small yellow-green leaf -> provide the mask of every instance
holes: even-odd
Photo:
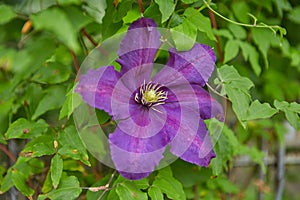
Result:
[[[63,169],[63,161],[60,155],[58,154],[57,154],[52,158],[51,163],[50,169],[51,171],[51,177],[52,183],[54,188],[57,188],[58,184],[59,184]]]
[[[153,186],[148,189],[148,193],[151,199],[159,200],[163,200],[164,198],[163,199],[163,194],[159,187],[155,186]]]

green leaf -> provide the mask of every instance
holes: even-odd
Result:
[[[24,174],[19,171],[15,170],[12,170],[12,180],[16,188],[24,195],[28,197],[33,195],[34,194],[34,190],[28,186],[27,181],[26,183],[26,179],[24,175]]]
[[[185,192],[184,194],[183,188],[180,182],[173,177],[171,168],[169,167],[165,167],[167,168],[160,169],[157,176],[156,176],[154,181],[153,182],[153,187],[158,187],[163,193],[167,195],[167,197],[171,199],[184,200],[186,199]]]
[[[74,29],[74,30],[79,31],[84,27],[90,23],[92,22],[92,18],[89,16],[88,16],[78,8],[74,6],[69,6],[64,8],[64,11],[69,19]]]
[[[50,8],[52,9],[47,9],[37,14],[31,16],[31,19],[34,27],[38,30],[47,30],[53,32],[59,40],[71,49],[75,51],[76,52],[78,52],[80,48],[77,39],[76,31],[73,27],[72,23],[68,18],[66,14],[61,10],[57,8]]]
[[[298,7],[292,7],[294,8],[290,11],[288,16],[289,20],[290,20],[295,23],[300,24],[300,6],[296,6]]]
[[[55,134],[53,134],[47,133],[49,134],[45,134],[33,139],[29,142],[26,145],[22,151],[21,151],[20,155],[26,157],[38,157],[46,155],[50,155],[54,154],[56,150],[54,147],[54,140]]]
[[[221,81],[224,87],[224,89],[229,99],[232,103],[232,107],[239,121],[240,121],[244,128],[246,128],[246,123],[242,120],[247,117],[247,110],[249,106],[250,102],[250,98],[249,89],[254,86],[253,84],[248,78],[240,76],[236,69],[232,66],[224,65],[218,70]]]
[[[67,93],[65,102],[64,103],[61,110],[60,111],[59,119],[63,119],[62,118],[67,116],[67,118],[69,118],[75,109],[79,106],[82,101],[81,97],[79,93],[75,93],[74,91],[77,85],[76,83],[73,88]]]
[[[192,48],[195,42],[197,35],[197,28],[188,20],[183,20],[182,24],[181,24],[177,26],[172,29],[171,30],[172,37],[175,43],[177,51],[186,51]]]
[[[190,7],[185,10],[184,15],[185,15],[187,20],[193,24],[198,30],[205,33],[210,40],[216,41],[216,39],[213,33],[213,30],[211,26],[211,22],[210,19],[201,14],[201,13],[193,8]]]
[[[19,118],[19,119],[12,123],[9,128],[5,134],[5,136],[7,139],[18,138],[31,138],[39,136],[45,132],[46,132],[48,128],[48,124],[42,119],[41,119],[36,122],[32,121],[28,121],[28,120],[23,118]]]
[[[107,200],[119,200],[120,199],[117,193],[115,188],[111,190],[110,189],[108,196],[107,195]]]
[[[235,38],[243,40],[246,39],[247,35],[247,33],[245,29],[241,26],[233,24],[229,24],[228,27],[228,28],[233,34]]]
[[[74,4],[79,5],[81,2],[81,0],[56,0],[59,5],[67,5]]]
[[[58,154],[57,154],[52,158],[51,163],[50,169],[51,173],[51,177],[52,183],[54,188],[56,189],[60,181],[63,170],[63,161],[60,155]]]
[[[254,71],[257,76],[260,75],[261,71],[261,66],[259,64],[259,55],[255,48],[251,45],[245,42],[239,41],[239,44],[242,50],[242,52],[243,56],[246,61],[249,60],[252,67]]]
[[[32,120],[34,120],[41,115],[50,110],[56,109],[60,108],[63,104],[65,100],[65,91],[64,87],[58,86],[55,86],[48,88],[45,95],[41,100],[32,117]]]
[[[82,1],[87,3],[87,6],[83,5],[83,7],[87,12],[88,14],[94,18],[94,20],[100,24],[102,23],[102,20],[105,15],[105,10],[107,7],[106,1],[104,0],[84,0]]]
[[[244,120],[251,120],[260,119],[269,118],[274,115],[274,114],[278,112],[277,110],[273,108],[267,103],[261,103],[257,100],[253,101],[248,109],[247,114],[247,118]]]
[[[199,1],[197,0],[181,0],[181,2],[187,4],[191,4]]]
[[[51,191],[53,187],[51,177],[51,172],[49,169],[48,172],[43,184],[42,189],[42,193],[47,193]]]
[[[173,12],[175,8],[174,0],[154,0],[156,4],[157,3],[159,5],[159,9],[162,15],[162,23],[163,23],[168,20],[171,15]]]
[[[32,78],[32,80],[43,84],[49,83],[47,84],[55,84],[60,83],[66,81],[69,77],[71,73],[71,69],[70,66],[65,66],[59,63],[55,62],[51,62],[47,63],[36,72]]]
[[[234,58],[238,55],[239,49],[239,43],[235,40],[228,40],[225,46],[225,48],[224,53],[225,51],[224,59],[224,63],[226,63]]]
[[[255,43],[260,51],[263,57],[266,69],[269,65],[268,60],[268,56],[267,54],[270,47],[273,41],[274,42],[276,40],[276,36],[271,30],[267,29],[261,29],[253,28],[252,31],[253,39]]]
[[[12,172],[11,168],[9,169],[8,170],[1,184],[0,194],[3,193],[7,192],[10,188],[14,186],[14,184],[12,180]]]
[[[63,132],[59,134],[58,139],[59,143],[65,148],[63,152],[73,152],[73,154],[69,154],[67,155],[72,156],[76,159],[80,158],[81,161],[85,164],[89,166],[90,166],[89,159],[86,149],[75,127],[73,126],[69,126],[65,128]],[[62,153],[62,149],[60,152]]]
[[[126,182],[119,183],[116,188],[116,192],[121,200],[131,200],[135,199],[140,200],[148,200],[147,193],[142,192],[141,190],[137,188],[133,182],[125,181]]]
[[[219,74],[221,81],[224,85],[229,85],[233,88],[240,89],[246,91],[253,87],[254,86],[253,82],[249,79],[245,77],[242,77],[238,72],[233,66],[223,65],[222,67],[218,69]]]
[[[128,12],[128,11],[132,10],[132,5],[134,1],[132,0],[123,0],[118,4],[117,8],[117,12],[113,20],[113,22],[117,22],[121,21],[123,17],[125,17]]]
[[[11,7],[7,5],[3,4],[4,5],[0,5],[0,25],[3,24],[4,24],[10,21],[17,16],[12,7]]]
[[[278,109],[284,112],[286,117],[286,118],[291,125],[292,126],[297,130],[299,130],[300,128],[300,116],[299,118],[300,112],[300,104],[294,103],[296,102],[290,103],[289,103],[285,101],[279,102],[281,101],[275,100],[274,102],[274,106]]]
[[[153,186],[151,186],[148,190],[148,195],[149,195],[151,199],[156,200],[164,200],[162,191],[161,191],[159,187]]]
[[[77,198],[80,194],[82,190],[81,190],[78,179],[74,176],[63,176],[57,189],[53,190],[50,192],[46,194],[40,195],[38,196],[38,200],[43,200],[48,198],[52,200],[57,200],[66,199],[70,200],[77,199]]]
[[[238,151],[239,143],[235,135],[232,130],[227,127],[223,122],[221,122],[214,118],[211,119],[207,120],[206,119],[207,126],[214,145],[214,150],[217,156],[211,160],[211,164],[213,173],[215,175],[220,175],[222,172],[224,167],[227,171],[228,166],[227,163],[232,160],[233,156]]]

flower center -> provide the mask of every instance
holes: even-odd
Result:
[[[167,100],[167,96],[168,92],[163,90],[162,89],[163,86],[156,83],[157,84],[155,84],[150,81],[150,82],[146,84],[144,80],[144,83],[140,86],[139,90],[135,95],[135,100],[136,102],[146,106],[149,107],[156,105],[160,105],[165,103],[165,100]]]

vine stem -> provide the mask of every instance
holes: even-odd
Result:
[[[83,28],[79,31],[85,36],[86,36],[87,39],[95,46],[97,46],[98,45],[96,41],[86,32],[84,28]]]
[[[13,154],[13,153],[10,152],[4,145],[0,144],[0,149],[14,162],[16,162],[17,159],[16,158]]]
[[[77,58],[74,52],[74,51],[71,50],[71,53],[75,68],[77,73],[79,72],[79,66]]]
[[[275,34],[276,32],[275,28],[276,29],[283,29],[283,28],[277,25],[271,26],[261,23],[262,24],[256,24],[256,20],[253,15],[249,14],[253,19],[254,17],[254,24],[248,24],[234,21],[228,18],[227,18],[216,11],[212,8],[211,8],[209,4],[210,2],[210,0],[208,2],[204,0],[203,1],[204,3],[208,9],[216,15],[223,19],[224,20],[229,22],[233,24],[239,25],[240,26],[249,27],[264,28],[268,28],[274,32]]]

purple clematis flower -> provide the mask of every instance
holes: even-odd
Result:
[[[152,77],[151,75],[156,53],[161,45],[160,34],[153,19],[141,18],[131,24],[120,45],[118,62],[121,66],[120,72],[116,71],[113,66],[107,66],[96,69],[91,69],[85,74],[81,76],[76,91],[81,94],[84,101],[93,107],[104,110],[119,123],[113,133],[109,135],[110,153],[116,169],[126,178],[134,180],[146,177],[157,167],[163,158],[167,146],[172,154],[188,162],[207,167],[211,159],[215,157],[212,146],[204,120],[209,118],[216,117],[222,120],[223,112],[221,105],[208,94],[203,88],[214,70],[215,54],[210,47],[200,44],[195,44],[192,49],[186,52],[178,52],[174,48],[169,49],[169,60],[162,70]]]

